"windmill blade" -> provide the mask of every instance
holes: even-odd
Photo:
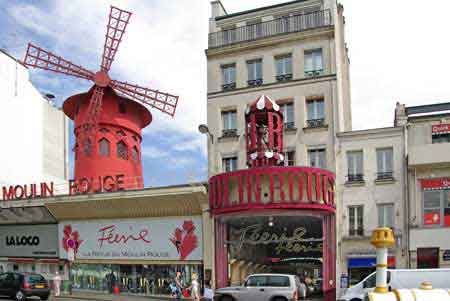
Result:
[[[93,143],[95,142],[95,136],[98,125],[104,91],[104,87],[94,86],[87,112],[79,133],[78,141],[81,141],[83,149],[91,148]],[[85,149],[85,154],[90,152],[93,150],[86,151]]]
[[[61,57],[54,54],[30,43],[29,42],[28,46],[24,61],[23,60],[24,65],[31,67],[47,70],[54,72],[68,75],[89,80],[93,80],[94,73]]]
[[[114,89],[127,96],[146,105],[148,105],[165,113],[173,117],[175,113],[179,97],[174,95],[147,88],[142,87],[132,84],[130,84],[113,80],[111,81],[111,85]]]
[[[102,57],[101,69],[106,72],[108,72],[114,59],[116,53],[122,39],[124,33],[127,26],[132,13],[118,8],[113,6],[111,6],[109,18],[109,22],[107,26],[107,30],[105,42],[104,47],[104,51]]]

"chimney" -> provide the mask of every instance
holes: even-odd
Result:
[[[211,2],[211,14],[212,18],[214,18],[222,16],[227,15],[227,13],[223,5],[220,0],[216,0]]]
[[[398,102],[396,104],[395,113],[394,126],[402,126],[406,125],[408,118],[406,112],[406,107],[405,105]]]

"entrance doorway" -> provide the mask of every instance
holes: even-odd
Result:
[[[256,273],[279,273],[297,275],[308,287],[310,293],[322,294],[323,280],[323,251],[324,247],[322,218],[311,216],[259,215],[261,216],[234,216],[224,218],[227,234],[225,244],[228,250],[228,280],[231,285],[241,285],[248,275]]]
[[[435,268],[439,268],[439,248],[418,248],[417,251],[417,268],[422,269]]]

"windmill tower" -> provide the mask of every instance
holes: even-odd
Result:
[[[109,77],[108,73],[131,17],[131,13],[111,6],[100,70],[95,73],[41,48],[29,43],[24,61],[25,65],[92,81],[94,84],[88,92],[71,96],[63,103],[63,112],[74,121],[75,147],[75,164],[74,177],[75,183],[84,187],[78,191],[89,192],[101,191],[113,187],[114,177],[120,175],[120,183],[114,183],[125,189],[138,189],[143,188],[142,166],[141,159],[141,145],[142,139],[141,130],[151,123],[153,117],[147,108],[154,108],[173,117],[178,103],[178,96],[173,95],[121,81],[113,80]]]

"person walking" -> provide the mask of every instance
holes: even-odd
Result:
[[[60,276],[58,272],[57,270],[53,279],[54,289],[54,293],[56,297],[60,296],[61,277]]]
[[[196,301],[200,301],[200,284],[198,280],[198,276],[197,273],[193,273],[192,275],[191,286],[190,285],[191,291],[191,297]]]
[[[176,300],[180,300],[182,295],[183,285],[182,280],[182,276],[181,272],[177,271],[176,274],[174,281],[176,288],[176,292],[175,294]]]

